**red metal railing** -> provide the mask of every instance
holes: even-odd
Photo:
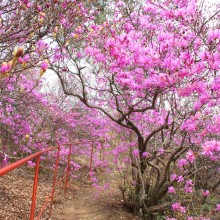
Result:
[[[91,172],[92,167],[93,153],[94,145],[94,141],[87,141],[85,142],[79,142],[66,144],[59,146],[53,147],[40,151],[20,160],[0,169],[0,176],[2,176],[19,167],[31,160],[36,159],[35,171],[33,188],[32,195],[32,202],[31,207],[30,220],[34,220],[35,216],[35,211],[37,194],[38,178],[39,169],[40,163],[40,159],[41,155],[46,153],[50,151],[57,150],[56,158],[56,162],[54,172],[53,181],[53,185],[52,189],[50,193],[47,197],[45,202],[38,216],[37,215],[37,220],[40,220],[41,216],[42,216],[43,212],[47,206],[49,201],[50,201],[49,219],[51,217],[52,213],[52,208],[54,197],[54,195],[56,187],[60,185],[65,178],[65,183],[64,192],[66,196],[67,191],[70,169],[70,163],[71,159],[72,147],[74,145],[78,145],[84,143],[92,143],[92,146],[90,158],[90,166],[89,168]],[[60,157],[60,150],[61,146],[68,146],[69,148],[67,166],[65,174],[57,183],[57,179],[58,165]]]

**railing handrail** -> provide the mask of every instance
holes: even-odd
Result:
[[[17,161],[13,163],[2,168],[0,168],[0,176],[2,176],[15,169],[26,163],[31,160],[43,154],[58,148],[59,147],[68,145],[72,144],[76,145],[86,143],[96,142],[93,140],[88,140],[90,141],[81,142],[77,142],[61,144],[57,146],[48,148],[43,150],[41,150],[28,156]]]
[[[7,166],[0,169],[0,176],[2,176],[15,169],[26,163],[31,160],[36,158],[36,157],[41,155],[47,152],[58,148],[60,146],[56,146],[54,147],[48,148],[32,154],[11,164]]]

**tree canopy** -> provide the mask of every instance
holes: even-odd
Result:
[[[122,191],[127,204],[135,208],[143,218],[154,219],[157,213],[167,215],[166,219],[209,219],[213,216],[217,216],[220,209],[219,200],[212,199],[219,193],[220,111],[220,26],[219,21],[220,15],[219,4],[207,5],[206,1],[195,0],[97,1],[62,0],[58,1],[47,0],[43,1],[31,0],[8,0],[0,2],[0,52],[1,72],[0,87],[1,91],[0,102],[0,137],[3,154],[30,153],[34,150],[54,144],[67,142],[75,138],[105,140],[106,154],[113,160],[110,162],[97,160],[97,166],[102,165],[106,170],[115,162],[117,170],[124,172]],[[53,80],[58,93],[52,91],[48,93],[42,92],[42,82],[47,78],[47,71],[57,77],[58,81]],[[190,205],[203,206],[207,204],[211,207],[209,211],[201,209],[197,212]],[[88,151],[85,146],[84,153]]]

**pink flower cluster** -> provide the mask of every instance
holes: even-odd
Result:
[[[176,191],[174,187],[172,186],[171,185],[168,189],[168,193],[172,194],[176,193]]]
[[[178,176],[177,174],[172,174],[171,177],[171,181],[183,182],[184,181],[184,177],[181,175]]]
[[[220,152],[220,142],[215,140],[211,141],[206,141],[202,146],[202,154],[209,157],[213,160],[218,160],[220,156],[219,154]]]
[[[181,203],[173,203],[171,207],[173,209],[171,210],[175,212],[186,213],[186,208],[182,206],[181,207]]]
[[[190,178],[190,180],[187,180],[184,187],[184,191],[187,193],[192,193],[193,191],[193,182]]]
[[[11,64],[6,62],[3,62],[1,66],[1,73],[4,74],[10,71],[11,67]]]
[[[208,40],[209,42],[213,40],[219,39],[220,41],[220,29],[216,29],[214,30],[210,30],[208,34]]]
[[[204,197],[208,197],[210,195],[210,191],[208,190],[202,190],[202,194]]]
[[[191,150],[189,150],[186,155],[186,159],[191,163],[193,163],[195,159],[195,156],[193,151]]]

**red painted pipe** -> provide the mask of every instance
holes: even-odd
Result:
[[[26,163],[31,160],[32,160],[38,156],[43,154],[47,152],[55,149],[59,147],[57,145],[56,147],[52,147],[45,150],[40,151],[29,156],[13,163],[7,166],[0,169],[0,176],[2,176],[6,174],[12,170],[13,170],[22,165]]]
[[[53,188],[50,193],[47,197],[44,204],[43,205],[41,210],[37,218],[37,220],[40,220],[41,216],[42,216],[43,212],[45,209],[51,197],[52,192]],[[69,173],[67,173],[57,182],[56,183],[55,187],[59,186]]]
[[[36,161],[35,169],[34,182],[33,186],[32,201],[31,209],[30,220],[34,220],[35,209],[36,203],[37,188],[38,184],[38,175],[39,171],[40,159],[40,155],[38,155]]]
[[[69,150],[68,159],[68,163],[66,173],[67,174],[65,184],[65,190],[64,191],[66,197],[68,183],[68,179],[69,175],[68,175],[70,171],[70,162],[72,149],[72,145],[70,143]]]
[[[46,149],[33,154],[27,157],[13,163],[7,166],[0,169],[0,176],[2,176],[22,165],[26,163],[30,160],[32,160],[38,156],[43,154],[49,151],[51,151],[58,148],[60,146],[57,146],[49,148]],[[88,143],[93,142],[92,139],[91,141],[81,142],[69,143],[67,144],[72,144],[76,145],[84,143]],[[61,144],[64,145],[68,145],[66,144]]]
[[[51,217],[52,213],[52,208],[54,196],[56,183],[57,175],[58,167],[59,159],[60,149],[60,145],[57,150],[56,163],[54,172],[53,185],[52,193],[51,198],[50,210],[49,214],[49,218]]]

